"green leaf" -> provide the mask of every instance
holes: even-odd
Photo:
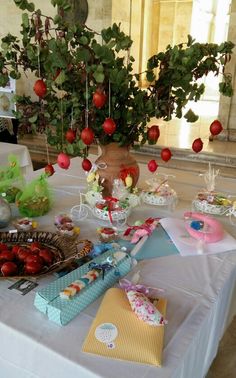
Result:
[[[33,3],[29,3],[26,8],[29,12],[34,12],[35,8],[35,5]]]
[[[66,75],[64,71],[62,70],[58,76],[56,77],[55,82],[56,84],[61,85],[65,82],[66,78]]]
[[[37,113],[36,115],[33,116],[29,118],[29,122],[31,123],[35,123],[37,121],[38,117]]]
[[[56,51],[57,47],[56,41],[53,37],[53,39],[50,39],[48,43],[49,49],[53,51]]]
[[[199,116],[197,116],[190,108],[187,113],[184,116],[184,117],[187,121],[188,122],[194,123],[195,122],[198,120]]]
[[[188,37],[187,45],[188,47],[192,45],[195,40],[193,39],[191,35],[186,36]]]
[[[81,36],[79,39],[79,43],[83,45],[87,45],[89,42],[88,38],[85,36]]]
[[[147,71],[146,73],[146,77],[149,82],[151,82],[155,80],[155,75],[153,71]]]
[[[93,74],[94,77],[97,83],[103,83],[104,81],[105,75],[101,72],[95,71]]]
[[[8,75],[6,75],[0,74],[0,86],[3,87],[4,87],[8,84],[9,80]]]
[[[109,64],[109,63],[113,62],[114,58],[114,54],[112,50],[107,49],[107,50],[104,55],[102,59],[101,58],[101,62],[105,64]]]
[[[107,29],[103,29],[101,32],[102,37],[105,42],[108,43],[111,39],[113,34],[111,29],[110,27]]]
[[[1,46],[2,50],[3,50],[7,51],[9,46],[9,44],[5,42],[2,42]]]
[[[104,70],[104,69],[103,65],[98,65],[97,68],[97,72],[103,72]]]
[[[50,145],[53,146],[57,146],[58,142],[58,140],[57,136],[48,135],[48,136],[47,140]]]
[[[23,13],[22,16],[22,22],[24,27],[27,28],[29,27],[29,18],[27,13]]]
[[[83,142],[82,140],[79,140],[77,143],[78,148],[81,150],[85,149],[87,147]]]
[[[82,47],[78,49],[77,48],[76,54],[76,58],[78,61],[87,62],[90,60],[91,56],[89,50]]]
[[[60,15],[56,15],[53,20],[54,24],[59,24],[62,20],[61,16]]]
[[[15,71],[11,71],[9,75],[12,79],[19,79],[21,76],[20,72],[13,70]]]
[[[108,42],[106,46],[110,49],[111,49],[116,45],[116,41],[115,40],[111,40],[109,43]]]
[[[74,153],[74,148],[73,144],[68,144],[66,147],[66,152],[71,155],[75,154]]]
[[[226,96],[231,97],[232,97],[233,93],[233,89],[231,83],[222,82],[220,83],[219,84],[219,89],[220,93],[221,93]]]
[[[125,78],[126,74],[127,73],[123,70],[120,70],[117,75],[116,78],[116,82],[118,85],[122,85],[123,82]]]

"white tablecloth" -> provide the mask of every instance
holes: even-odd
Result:
[[[27,147],[23,145],[13,144],[0,142],[0,166],[4,166],[8,164],[8,155],[11,154],[15,155],[18,157],[20,165],[22,169],[22,173],[25,174],[31,174],[33,170],[33,168],[31,158]]]
[[[64,378],[87,377],[128,378],[132,377],[159,378],[200,378],[205,376],[217,352],[218,344],[228,320],[236,313],[236,308],[232,301],[232,296],[235,288],[236,270],[236,250],[218,255],[185,257],[178,255],[157,258],[140,262],[136,268],[141,271],[141,283],[164,288],[168,302],[167,311],[168,324],[165,329],[163,364],[162,368],[99,357],[81,352],[81,348],[101,301],[101,297],[89,306],[66,326],[61,327],[51,322],[33,306],[35,290],[22,297],[8,289],[12,282],[3,279],[0,283],[0,333],[1,337],[0,348],[0,376],[4,378]],[[72,166],[67,172],[56,167],[56,174],[48,179],[53,188],[55,200],[54,206],[48,215],[38,219],[40,229],[53,230],[53,220],[55,215],[61,212],[68,212],[72,206],[79,203],[78,190],[86,187],[84,174],[81,170],[81,159],[75,158],[72,162]],[[191,198],[197,190],[198,184],[194,185],[194,175],[189,174],[185,188],[182,180],[186,173],[176,172],[176,186],[181,194],[181,198],[173,216],[182,217],[184,209],[190,209],[191,205],[189,201],[185,201],[186,195],[182,195],[188,187],[187,193]],[[130,222],[152,216],[171,216],[167,209],[148,206],[141,206],[132,212]],[[91,219],[81,223],[81,238],[95,238],[95,230],[99,223]],[[228,218],[222,218],[225,228],[232,234],[236,235],[236,227],[230,226]],[[142,167],[142,177],[149,173]],[[235,184],[231,179],[229,186]]]

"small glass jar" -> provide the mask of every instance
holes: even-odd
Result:
[[[67,215],[65,214],[61,214],[57,216],[56,215],[54,222],[55,225],[57,229],[58,234],[64,237],[67,237],[71,239],[76,239],[80,232],[80,228],[74,225],[71,218]]]
[[[119,238],[118,234],[115,228],[109,227],[105,227],[97,229],[97,232],[99,236],[100,241],[104,243],[109,243],[115,241]]]
[[[27,217],[24,217],[26,218],[22,218],[15,221],[17,222],[14,222],[14,225],[18,231],[28,232],[31,231],[35,230],[37,227],[37,222],[36,222],[31,219]]]

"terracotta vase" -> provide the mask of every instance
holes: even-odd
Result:
[[[100,145],[101,153],[95,162],[98,166],[98,172],[101,180],[103,179],[102,184],[104,188],[103,192],[103,196],[108,196],[112,195],[112,192],[114,179],[121,178],[122,174],[124,178],[124,176],[129,173],[131,176],[133,181],[132,186],[133,188],[135,186],[138,180],[139,176],[139,167],[136,160],[134,158],[130,153],[130,146],[124,146],[120,147],[117,143],[110,143],[109,145]]]

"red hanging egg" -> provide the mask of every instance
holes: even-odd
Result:
[[[84,170],[85,171],[90,171],[91,167],[92,169],[92,164],[90,160],[88,159],[84,159],[82,162],[82,167]]]
[[[159,126],[155,125],[152,126],[148,129],[147,136],[149,144],[155,144],[157,141],[160,135],[160,133]]]
[[[62,152],[62,153],[59,154],[57,158],[57,162],[60,168],[61,167],[63,169],[68,169],[70,165],[70,159],[68,155]]]
[[[104,121],[103,125],[103,129],[105,133],[106,134],[111,135],[115,132],[116,128],[116,125],[113,119],[112,118],[108,118]]]
[[[210,127],[210,131],[212,135],[216,135],[220,134],[220,133],[223,129],[221,122],[217,120],[215,120],[211,123]]]
[[[52,164],[47,164],[49,165],[46,165],[44,169],[46,174],[48,175],[46,176],[51,176],[55,173],[54,166],[53,168]]]
[[[68,130],[67,131],[65,137],[66,139],[69,143],[73,143],[75,141],[76,137],[76,132],[74,130],[70,129]]]
[[[203,143],[201,139],[202,138],[198,138],[194,140],[192,144],[192,150],[197,153],[201,151],[203,147]]]
[[[172,155],[172,154],[169,148],[166,148],[162,149],[161,153],[161,157],[163,161],[167,162],[171,159]]]
[[[94,139],[94,133],[92,129],[88,127],[86,127],[86,128],[82,130],[81,135],[81,139],[84,143],[84,144],[88,145],[92,144],[92,143]]]
[[[148,166],[149,171],[153,173],[154,172],[157,170],[158,166],[158,165],[154,159],[149,161],[147,166]]]
[[[46,95],[47,89],[45,82],[42,80],[40,79],[36,81],[33,88],[36,95],[42,98],[43,97]]]
[[[99,90],[97,90],[93,95],[93,103],[95,107],[99,109],[103,107],[105,105],[107,98],[106,94],[103,92]]]

